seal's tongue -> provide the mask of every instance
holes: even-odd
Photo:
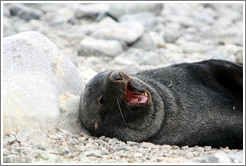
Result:
[[[142,104],[147,102],[148,98],[147,96],[148,96],[146,92],[143,93],[139,92],[133,91],[127,88],[126,90],[126,94],[125,99],[128,104]]]

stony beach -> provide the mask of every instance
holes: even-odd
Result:
[[[7,111],[16,107],[10,107],[12,100],[4,100],[4,113],[3,149],[2,154],[4,163],[126,163],[179,163],[183,164],[196,163],[245,163],[243,150],[228,147],[214,148],[210,146],[181,147],[173,145],[157,145],[146,142],[139,143],[130,141],[123,142],[115,138],[102,137],[98,138],[91,136],[85,131],[81,129],[77,111],[80,95],[86,83],[97,73],[106,70],[120,70],[130,74],[142,70],[168,66],[173,64],[185,62],[194,62],[209,59],[221,59],[243,64],[243,3],[237,3],[111,3],[3,3],[3,35],[5,40],[3,74],[4,95],[11,99],[15,94],[16,82],[25,78],[31,79],[28,85],[25,81],[21,81],[17,88],[19,96],[39,89],[38,94],[30,94],[21,106],[25,107],[25,102],[29,103],[29,99],[39,100],[43,102],[32,102],[25,110],[33,110],[37,105],[41,106],[37,113],[27,117],[23,116],[24,120],[18,117],[15,124],[14,119],[17,113]],[[20,48],[18,62],[12,60],[5,55],[17,54],[12,46],[16,48],[21,47],[23,42],[24,48]],[[23,57],[26,50],[34,50],[31,55],[43,55],[36,59]],[[42,119],[50,117],[52,123],[47,123]],[[61,118],[54,126],[53,122],[57,117]],[[51,59],[45,57],[47,53],[53,55]],[[41,96],[49,95],[46,102]],[[24,87],[23,94],[19,93],[19,89]],[[27,63],[30,59],[32,65],[21,65]],[[47,90],[40,90],[39,86],[44,88],[48,87]],[[43,123],[43,128],[39,130],[40,123]],[[27,32],[13,37],[20,32]],[[52,70],[57,78],[52,77]],[[11,62],[18,64],[12,67]],[[22,120],[27,122],[18,125]],[[55,110],[53,115],[49,110]],[[34,85],[33,89],[27,89]],[[27,31],[36,31],[31,33]]]

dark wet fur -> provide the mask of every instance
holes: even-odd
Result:
[[[243,67],[230,62],[219,60],[210,60],[195,63],[185,63],[173,65],[169,67],[143,71],[129,77],[135,86],[148,90],[153,98],[150,104],[140,107],[128,107],[124,102],[124,91],[125,83],[114,82],[110,81],[110,71],[101,72],[90,81],[81,97],[80,109],[81,121],[93,135],[98,136],[104,135],[111,137],[115,137],[124,141],[128,140],[141,142],[146,141],[152,142],[158,144],[166,144],[183,146],[184,145],[193,146],[197,145],[201,146],[224,147],[243,149]],[[95,120],[99,124],[95,130]],[[98,100],[103,95],[102,103]],[[124,74],[124,77],[128,78],[128,76]]]

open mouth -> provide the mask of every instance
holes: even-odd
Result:
[[[150,93],[146,90],[140,90],[133,86],[130,81],[129,81],[126,88],[125,95],[125,100],[128,105],[143,105],[147,104],[151,101],[151,97]]]

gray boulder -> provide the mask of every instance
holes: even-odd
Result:
[[[3,120],[4,131],[17,131],[26,128],[32,128],[42,130],[52,129],[58,126],[66,129],[71,128],[75,131],[80,131],[81,127],[80,124],[66,123],[59,123],[62,119],[64,122],[64,113],[68,114],[66,111],[74,111],[69,115],[73,114],[75,120],[78,115],[78,104],[71,105],[70,108],[65,111],[60,111],[61,107],[66,108],[64,105],[69,99],[64,100],[64,96],[68,93],[75,99],[74,96],[80,96],[83,90],[85,84],[76,68],[69,58],[64,55],[51,41],[41,34],[37,32],[25,32],[3,38]],[[68,126],[72,124],[74,126]]]

